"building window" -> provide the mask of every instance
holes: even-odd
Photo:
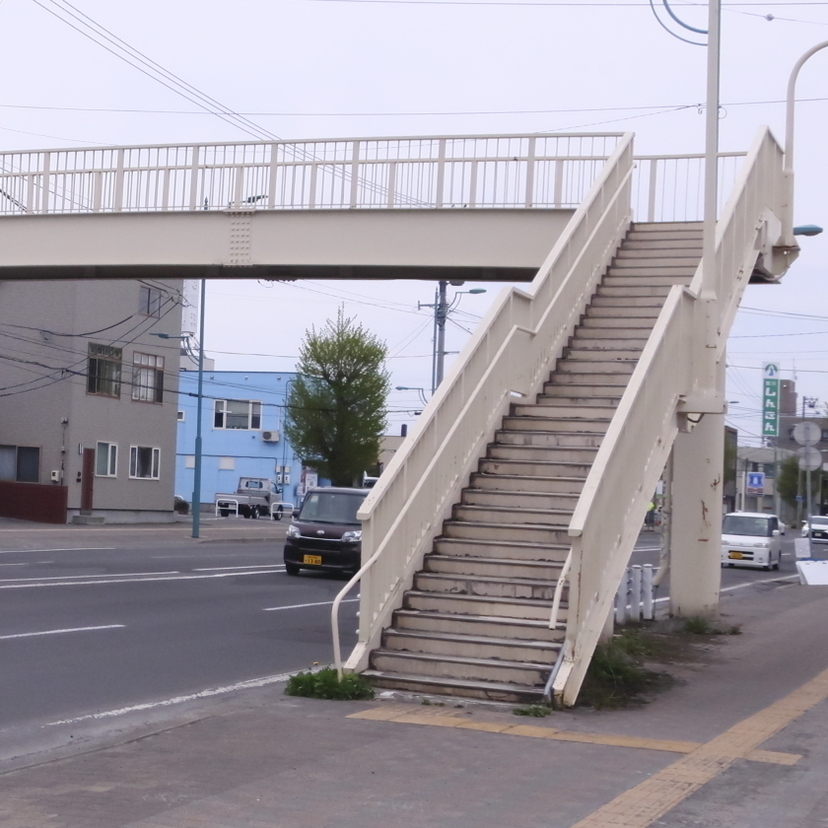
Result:
[[[112,443],[104,442],[97,442],[96,449],[96,476],[103,477],[115,477],[117,470],[117,445]]]
[[[111,346],[89,343],[89,347],[87,392],[91,394],[114,397],[120,397],[122,349]]]
[[[160,455],[160,449],[155,447],[132,446],[130,449],[130,478],[147,479],[159,479]]]
[[[140,286],[139,308],[139,312],[145,315],[157,318],[161,317],[161,309],[164,295],[162,291],[156,288]]]
[[[35,483],[39,483],[39,471],[40,449],[36,447],[29,447],[9,445],[0,445],[0,480]]]
[[[163,403],[164,373],[164,357],[135,352],[133,359],[132,400],[156,403]]]
[[[257,402],[245,400],[216,400],[214,408],[214,429],[258,430],[261,428],[261,402]]]
[[[180,423],[181,422],[185,421],[185,411],[181,410],[177,410],[177,419]]]

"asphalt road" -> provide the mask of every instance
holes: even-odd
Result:
[[[78,724],[114,711],[136,711],[215,688],[231,688],[332,661],[330,606],[345,579],[319,573],[288,577],[280,560],[285,526],[279,526],[266,542],[187,544],[177,542],[102,535],[100,544],[71,549],[43,542],[36,548],[0,547],[0,738],[1,754],[45,733],[67,732]],[[751,583],[795,576],[792,534],[784,541],[782,562],[779,573],[745,568],[723,569],[723,592]],[[347,654],[356,639],[357,590],[353,591],[341,614],[342,650]],[[658,563],[659,535],[646,531],[641,534],[632,563]],[[670,584],[660,587],[658,597],[663,602]]]
[[[183,695],[331,662],[330,603],[346,581],[313,573],[289,578],[281,562],[282,540],[271,542],[72,549],[52,548],[0,551],[0,734],[42,729],[54,722],[69,721],[100,712]],[[356,590],[341,614],[343,652],[356,641]]]

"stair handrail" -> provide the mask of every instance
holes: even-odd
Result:
[[[651,496],[678,431],[677,414],[680,402],[694,391],[694,350],[686,345],[705,330],[700,292],[701,264],[689,288],[675,286],[671,289],[596,456],[567,530],[572,542],[573,568],[567,614],[567,654],[555,679],[554,695],[570,705],[575,701],[587,667],[605,624],[614,595],[635,543]],[[781,230],[780,216],[784,200],[781,149],[766,127],[754,141],[732,194],[718,222],[716,234],[719,349],[723,349],[732,320],[760,253],[778,240]],[[638,482],[630,493],[629,480]]]
[[[568,576],[572,565],[572,549],[570,548],[556,583],[549,623],[549,629],[557,629],[558,623],[558,618],[564,583],[568,580]]]
[[[359,640],[344,669],[362,671],[391,612],[401,604],[403,594],[480,456],[512,402],[536,392],[547,375],[550,361],[560,355],[629,223],[631,179],[634,165],[631,134],[623,136],[527,290],[505,289],[498,298],[357,513],[363,524],[362,545],[368,559],[337,597],[336,606],[359,579],[361,583]],[[332,632],[338,642],[338,614],[332,610]],[[341,670],[339,651],[334,652],[335,661]]]

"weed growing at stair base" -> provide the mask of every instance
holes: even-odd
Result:
[[[286,695],[333,700],[371,700],[374,696],[374,691],[363,677],[357,674],[344,674],[340,682],[336,670],[332,668],[326,668],[315,672],[299,673],[293,676],[288,680],[285,690]]]
[[[512,711],[514,715],[521,716],[541,718],[551,715],[553,709],[543,704],[534,704],[515,708]]]
[[[643,659],[650,654],[647,639],[637,634],[622,634],[605,643],[598,646],[588,669],[577,703],[599,709],[613,709],[644,701],[643,695],[647,692],[658,688],[666,679],[665,675],[645,668],[642,663]]]

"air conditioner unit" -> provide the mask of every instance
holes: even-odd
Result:
[[[268,442],[277,442],[279,439],[279,435],[278,431],[262,431],[262,437],[263,441]]]

